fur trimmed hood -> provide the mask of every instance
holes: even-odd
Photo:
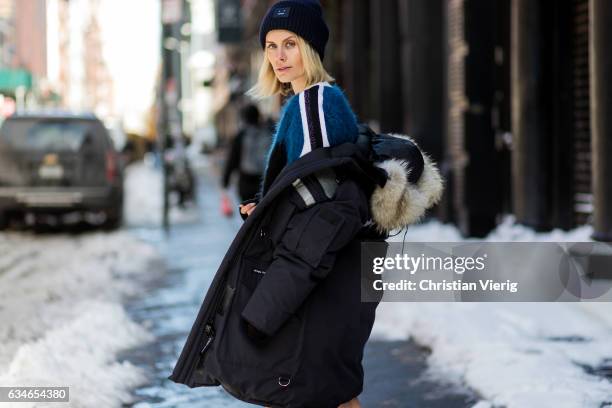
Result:
[[[409,181],[411,172],[415,171],[414,164],[407,160],[396,158],[387,158],[375,164],[387,172],[387,182],[383,187],[377,186],[371,196],[370,203],[374,223],[379,232],[388,233],[419,221],[428,209],[440,201],[443,190],[443,180],[436,165],[426,154],[421,151],[423,162],[422,173],[415,183]],[[391,134],[387,136],[408,140],[418,147],[414,140],[405,135]]]

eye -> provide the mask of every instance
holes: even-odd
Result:
[[[295,42],[291,41],[288,41],[286,44],[286,48],[291,48],[295,47],[296,43],[295,45]]]
[[[267,45],[267,49],[272,49],[276,48],[276,44],[271,43]]]

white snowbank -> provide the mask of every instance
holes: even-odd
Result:
[[[501,223],[483,240],[493,242],[529,242],[533,241],[554,242],[576,242],[593,241],[590,237],[593,232],[592,227],[588,225],[582,226],[570,231],[564,231],[559,229],[555,229],[550,232],[544,233],[538,233],[528,227],[521,225],[515,223],[515,218],[510,215],[505,217]],[[431,221],[426,223],[414,225],[409,227],[406,233],[402,232],[387,240],[390,242],[402,242],[405,234],[405,241],[410,242],[454,242],[472,240],[463,238],[459,230],[453,225],[440,223],[439,221]]]
[[[118,406],[130,399],[129,390],[144,380],[142,371],[129,364],[115,362],[118,352],[151,340],[151,335],[130,320],[121,306],[121,299],[142,290],[139,282],[163,272],[163,261],[152,247],[132,237],[127,232],[93,233],[79,236],[61,235],[33,235],[26,233],[0,233],[0,355],[0,385],[70,386],[71,407]]]
[[[51,329],[39,340],[20,346],[11,363],[7,372],[0,377],[0,383],[4,386],[54,386],[69,387],[71,407],[117,406],[122,403],[128,403],[132,401],[130,389],[147,381],[143,372],[128,362],[119,363],[114,360],[118,352],[145,342],[153,340],[152,336],[139,326],[131,321],[120,305],[107,302],[84,301],[73,306],[80,311],[78,317],[67,323],[57,321],[57,328]]]
[[[595,366],[612,357],[612,306],[608,303],[380,303],[372,337],[387,339],[401,339],[412,338],[418,343],[431,349],[429,374],[437,379],[466,384],[477,391],[487,400],[480,403],[479,407],[487,407],[489,403],[510,408],[551,407],[562,408],[599,407],[602,402],[612,400],[612,385],[610,381],[586,374],[579,364]],[[591,227],[587,226],[568,232],[557,230],[544,234],[538,234],[528,228],[516,225],[511,216],[485,239],[491,241],[590,241]],[[455,227],[435,222],[410,227],[406,236],[406,241],[435,242],[451,242],[463,240]],[[391,240],[399,242],[404,238],[402,233]],[[565,341],[574,337],[580,341]]]

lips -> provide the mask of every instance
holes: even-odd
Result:
[[[283,67],[281,68],[277,68],[277,72],[279,73],[283,73],[288,71],[291,67]]]

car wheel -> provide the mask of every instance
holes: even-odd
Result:
[[[122,215],[120,211],[110,211],[107,213],[107,217],[106,219],[102,225],[102,228],[108,231],[111,231],[116,230],[120,228],[122,224]]]

